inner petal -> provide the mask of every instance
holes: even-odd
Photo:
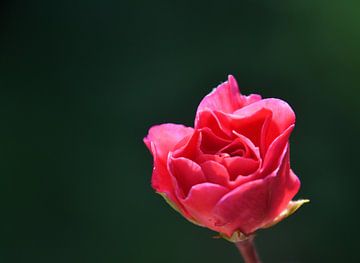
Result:
[[[181,189],[183,194],[182,198],[185,198],[192,186],[202,183],[206,181],[205,177],[201,168],[198,164],[186,158],[181,157],[177,158],[170,157],[169,167],[171,173],[176,179]]]
[[[211,129],[207,128],[202,128],[201,131],[202,138],[200,148],[203,153],[208,154],[214,154],[220,151],[220,149],[224,148],[225,147],[231,143],[231,140],[228,140],[220,137],[215,134]]]
[[[223,165],[226,167],[230,177],[230,180],[234,180],[239,176],[245,176],[249,175],[253,173],[258,169],[259,165],[259,161],[252,159],[238,156],[236,157],[231,157],[223,158]]]
[[[244,144],[239,137],[232,142],[224,147],[219,151],[219,154],[223,153],[227,153],[230,156],[243,156],[246,152],[247,147]]]
[[[204,162],[200,165],[204,174],[209,182],[225,186],[228,186],[229,182],[229,175],[227,169],[222,165],[218,162],[212,161],[207,161],[205,162]]]

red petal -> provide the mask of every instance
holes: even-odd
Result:
[[[213,183],[225,186],[228,186],[229,182],[229,175],[227,170],[224,166],[217,162],[213,161],[207,161],[201,164],[201,166],[203,172],[207,179],[207,181]]]
[[[188,159],[182,157],[176,158],[170,157],[169,162],[169,168],[171,173],[176,179],[181,191],[180,190],[181,195],[180,198],[185,198],[191,188],[195,185],[206,182],[206,180],[201,168],[198,164]]]
[[[230,124],[229,126],[229,121],[226,116],[227,115],[223,115],[219,114],[219,116],[213,111],[207,110],[203,110],[197,114],[195,122],[195,129],[203,129],[207,128],[211,130],[216,136],[222,138],[222,139],[226,139],[230,138],[232,134]]]
[[[198,130],[194,130],[193,134],[191,136],[184,145],[174,151],[173,156],[176,157],[184,157],[191,160],[195,160],[196,156],[201,152],[200,147],[202,136],[201,132]]]
[[[238,86],[235,79],[231,76],[229,76],[228,81],[221,84],[203,99],[198,106],[197,113],[206,109],[220,111],[226,113],[232,113],[238,109],[242,106],[242,102],[241,95],[239,91]]]
[[[208,183],[204,183],[194,186],[190,191],[188,197],[184,200],[182,202],[183,205],[196,220],[196,221],[205,226],[216,231],[219,231],[219,228],[215,226],[215,221],[213,213],[213,209],[216,204],[229,190],[222,186],[216,184]]]
[[[269,183],[269,205],[268,219],[271,223],[283,210],[285,210],[288,204],[292,199],[298,191],[300,187],[300,181],[290,168],[289,155],[289,151],[288,149],[277,174],[266,179]]]
[[[267,215],[268,203],[268,188],[266,182],[261,179],[246,183],[230,192],[219,201],[214,209],[216,216],[218,225],[223,227],[223,232],[229,236],[232,235],[234,231],[239,230],[245,234],[250,234],[262,225]]]
[[[225,114],[218,112],[215,113],[216,116],[220,121],[222,125],[222,130],[232,134],[235,132],[242,135],[247,138],[251,140],[253,144],[259,147],[261,140],[261,133],[263,126],[265,122],[271,116],[272,112],[266,109],[261,108],[254,111],[245,111],[247,110],[242,111],[242,114]],[[251,106],[251,105],[244,108],[245,109]]]
[[[160,193],[164,193],[171,201],[177,205],[180,211],[182,211],[185,216],[189,217],[188,215],[179,202],[175,194],[175,191],[172,179],[168,171],[167,166],[167,159],[169,151],[172,151],[176,144],[192,133],[194,129],[186,127],[182,125],[170,124],[164,124],[162,125],[154,126],[149,130],[149,134],[144,138],[144,142],[151,152],[153,156],[154,160],[154,164],[152,176],[152,186],[156,191]]]
[[[182,126],[184,125],[172,124],[167,124],[157,125],[150,128],[148,135],[144,138],[144,142],[152,153],[154,153],[151,147],[151,142],[155,145],[158,158],[166,162],[169,151],[173,150],[174,146],[187,136],[191,135],[193,132],[193,128]]]
[[[265,155],[262,169],[262,173],[268,174],[268,173],[272,172],[275,168],[279,167],[282,154],[286,149],[287,144],[288,146],[288,141],[292,131],[294,127],[294,125],[289,126],[284,132],[273,141]]]
[[[223,226],[224,231],[227,235],[231,236],[234,231],[239,230],[245,234],[250,234],[267,224],[282,212],[293,197],[297,192],[300,186],[298,178],[292,173],[289,167],[289,155],[287,150],[283,155],[281,166],[265,178],[249,182],[244,184],[230,192],[221,199],[215,207],[214,212],[217,216],[218,224]]]
[[[201,151],[206,154],[216,154],[221,149],[225,147],[231,143],[232,142],[231,140],[227,140],[216,135],[214,133],[211,129],[207,128],[202,128],[204,129],[201,129],[202,138],[201,145]]]
[[[295,122],[295,115],[292,109],[285,101],[278,99],[272,98],[264,99],[251,104],[234,112],[235,115],[243,116],[247,116],[252,114],[260,109],[266,109],[271,111],[273,115],[273,120],[280,130],[281,131],[286,129]]]
[[[228,157],[223,159],[223,164],[227,169],[229,173],[230,177],[230,180],[235,180],[238,175],[246,176],[250,174],[255,172],[258,169],[259,165],[259,161],[248,158],[240,157]]]
[[[250,116],[257,112],[261,109],[265,109],[271,112],[271,120],[268,124],[266,134],[263,140],[264,145],[261,146],[266,151],[271,142],[280,134],[286,130],[287,128],[295,123],[295,115],[291,107],[285,102],[279,99],[270,98],[272,99],[264,99],[251,104],[236,111],[233,115],[237,115],[241,117]]]

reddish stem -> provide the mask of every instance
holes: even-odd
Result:
[[[261,263],[261,262],[257,254],[255,246],[253,241],[254,237],[255,236],[251,236],[245,240],[235,243],[235,244],[243,258],[245,262],[246,263]]]

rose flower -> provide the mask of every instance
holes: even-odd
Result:
[[[164,124],[151,127],[144,141],[154,158],[154,165],[152,177],[152,187],[166,199],[168,203],[190,221],[218,232],[224,237],[235,242],[253,233],[258,229],[268,227],[278,222],[293,212],[308,200],[291,201],[299,189],[301,183],[290,167],[289,136],[293,130],[295,122],[295,114],[289,105],[282,100],[273,98],[262,99],[260,95],[251,95],[247,96],[240,94],[235,78],[229,75],[228,81],[221,84],[201,101],[196,112],[194,128],[176,124]]]

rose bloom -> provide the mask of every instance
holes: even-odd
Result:
[[[258,229],[271,226],[290,214],[308,200],[291,201],[300,188],[300,181],[291,169],[289,161],[289,137],[294,128],[295,120],[295,114],[289,105],[282,100],[273,98],[262,99],[260,95],[241,95],[235,78],[229,75],[228,81],[221,84],[201,101],[196,112],[194,128],[176,124],[164,124],[151,127],[144,141],[154,158],[154,165],[152,177],[152,187],[166,199],[168,203],[190,221],[218,232],[224,237],[230,240],[236,241],[253,233]]]

